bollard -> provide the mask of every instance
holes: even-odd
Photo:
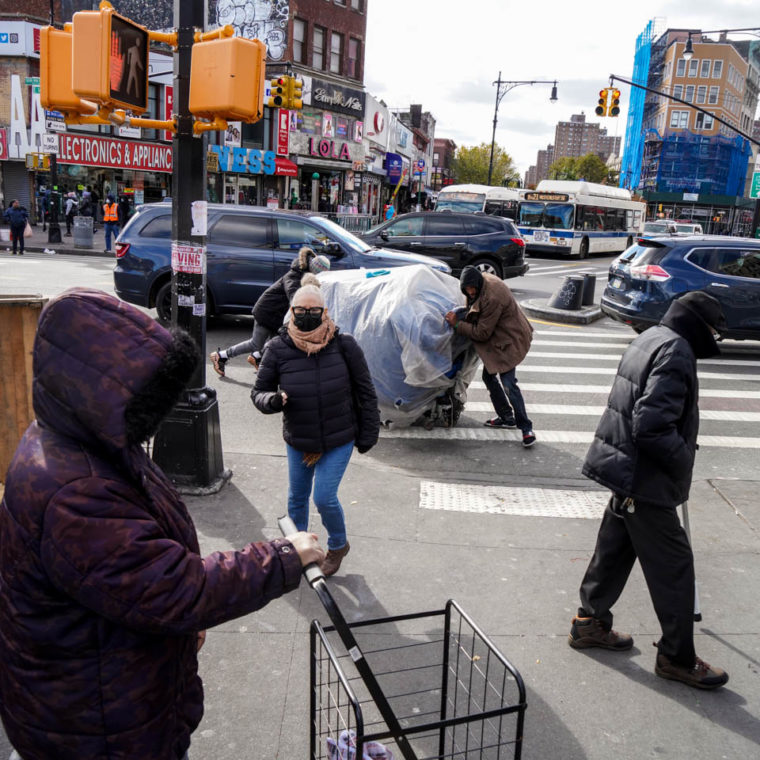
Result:
[[[596,276],[591,273],[583,273],[582,306],[590,306],[594,305]]]
[[[562,286],[554,293],[548,303],[549,307],[565,310],[580,310],[582,304],[584,289],[584,278],[580,276],[565,276]]]

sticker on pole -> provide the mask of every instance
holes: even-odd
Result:
[[[206,270],[206,264],[205,247],[172,242],[172,271],[177,273],[200,274],[205,274]]]
[[[203,200],[197,200],[192,202],[191,207],[191,212],[192,224],[191,235],[196,236],[206,236],[207,234],[208,202]]]

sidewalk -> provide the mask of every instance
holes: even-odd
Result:
[[[102,224],[98,224],[98,229],[93,235],[93,247],[90,249],[74,247],[74,237],[65,237],[66,227],[64,222],[61,226],[61,243],[52,244],[48,242],[48,233],[47,228],[43,233],[41,225],[32,226],[33,235],[25,240],[25,250],[31,252],[53,251],[57,254],[108,257],[114,257],[113,249],[115,237],[112,241],[112,253],[104,253],[105,242]],[[11,243],[0,243],[0,250],[11,249]]]

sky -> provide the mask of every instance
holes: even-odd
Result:
[[[760,27],[760,6],[756,0],[672,0],[631,2],[588,0],[394,0],[367,0],[367,36],[365,52],[365,88],[392,108],[407,108],[410,103],[419,103],[437,119],[435,137],[453,139],[459,147],[491,142],[496,91],[495,83],[501,70],[502,80],[558,80],[558,102],[550,104],[551,85],[520,86],[506,93],[499,106],[496,143],[508,151],[522,175],[536,160],[536,152],[553,142],[556,123],[582,111],[624,142],[629,86],[621,85],[623,111],[618,118],[599,118],[594,115],[599,90],[607,86],[610,73],[631,79],[636,39],[653,17],[659,19],[663,28],[710,29]],[[733,39],[753,39],[738,33]]]

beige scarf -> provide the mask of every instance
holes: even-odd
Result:
[[[309,332],[302,332],[296,326],[292,318],[288,321],[288,333],[297,348],[309,355],[316,353],[323,349],[333,337],[336,330],[336,326],[333,320],[325,312],[323,316],[323,321],[317,328]]]

